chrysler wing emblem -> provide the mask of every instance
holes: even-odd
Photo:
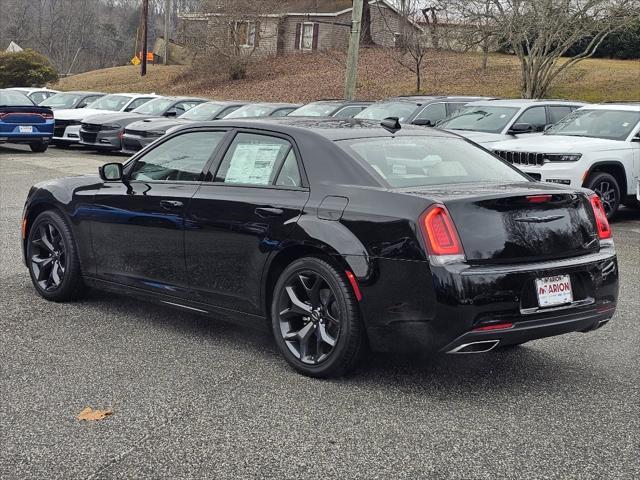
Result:
[[[536,216],[529,217],[518,218],[514,220],[518,222],[533,223],[545,223],[553,221],[560,219],[564,217],[564,215],[550,215],[552,216],[540,217],[534,217]]]

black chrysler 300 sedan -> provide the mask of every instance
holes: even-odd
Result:
[[[292,366],[304,374],[320,377],[339,376],[355,365],[367,346],[376,351],[437,351],[453,353],[482,352],[547,336],[595,330],[614,315],[618,291],[618,269],[611,232],[599,198],[590,191],[534,182],[505,162],[464,139],[442,131],[400,125],[391,118],[379,124],[364,120],[284,118],[269,120],[226,120],[182,126],[123,164],[105,164],[96,176],[81,176],[39,183],[30,190],[25,206],[22,236],[25,260],[37,292],[48,300],[63,301],[80,297],[87,286],[123,292],[182,309],[271,328],[280,351]]]

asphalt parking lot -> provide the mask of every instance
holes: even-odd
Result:
[[[82,303],[54,304],[37,297],[19,255],[19,228],[23,202],[30,186],[38,181],[68,175],[95,172],[98,166],[117,157],[53,148],[41,155],[24,148],[0,146],[0,282],[0,478],[289,478],[568,479],[640,479],[640,211],[624,210],[613,226],[621,273],[620,305],[613,321],[598,331],[539,340],[513,350],[466,356],[407,357],[384,355],[371,356],[361,370],[351,378],[329,381],[310,380],[289,370],[268,335],[183,312],[95,291]],[[86,406],[113,409],[113,416],[99,422],[80,422],[75,417]]]

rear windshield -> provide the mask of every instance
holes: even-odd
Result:
[[[419,108],[417,104],[406,102],[385,102],[383,103],[376,103],[366,108],[354,117],[359,119],[382,120],[389,117],[397,117],[401,122],[405,121]]]
[[[441,185],[460,183],[491,182],[508,183],[529,181],[527,177],[499,159],[462,139],[419,136],[399,136],[382,138],[366,138],[336,141],[336,144],[389,186],[395,188]]]
[[[34,103],[25,95],[21,93],[14,91],[8,91],[0,91],[0,106],[34,106]]]
[[[46,99],[39,104],[42,106],[46,106],[56,108],[65,109],[69,109],[74,108],[80,101],[85,96],[81,94],[67,93],[58,93]]]
[[[255,105],[246,105],[229,114],[224,118],[239,118],[262,117],[269,116],[272,111],[274,107],[262,105],[253,104]]]
[[[147,115],[155,115],[160,116],[174,103],[174,99],[160,98],[155,99],[151,100],[133,110],[133,112],[142,114]]]
[[[507,125],[520,109],[516,107],[478,106],[468,106],[459,111],[456,115],[442,122],[438,123],[438,128],[468,131],[473,131],[489,133],[501,133]]]
[[[224,105],[217,103],[207,102],[196,106],[184,113],[179,118],[191,120],[203,121],[208,120],[213,120],[217,114]]]
[[[114,111],[120,111],[127,104],[131,101],[131,97],[127,96],[114,94],[115,95],[107,95],[96,100],[89,105],[89,108],[105,110]]]
[[[310,103],[299,108],[291,112],[288,116],[310,116],[323,117],[328,116],[336,109],[338,105],[333,103]]]

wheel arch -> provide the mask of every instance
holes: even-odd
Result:
[[[350,271],[355,273],[357,278],[357,270],[361,270],[360,259],[354,259],[341,255],[329,245],[308,243],[296,243],[287,246],[276,253],[271,257],[263,272],[262,291],[262,305],[267,319],[270,319],[270,307],[272,299],[274,286],[278,278],[285,268],[293,262],[304,257],[319,257],[332,263],[342,271]]]
[[[595,173],[607,173],[613,176],[619,184],[620,189],[621,199],[627,196],[628,188],[626,171],[624,165],[618,161],[600,161],[602,162],[597,162],[592,165],[585,176],[584,175],[583,188],[588,183],[588,179]]]
[[[33,223],[40,214],[46,211],[53,211],[59,214],[66,221],[68,225],[73,225],[64,209],[52,201],[44,199],[46,200],[37,201],[27,207],[23,219],[26,223],[24,230],[24,235],[22,239],[23,247],[23,258],[26,264],[27,260],[27,242]]]

